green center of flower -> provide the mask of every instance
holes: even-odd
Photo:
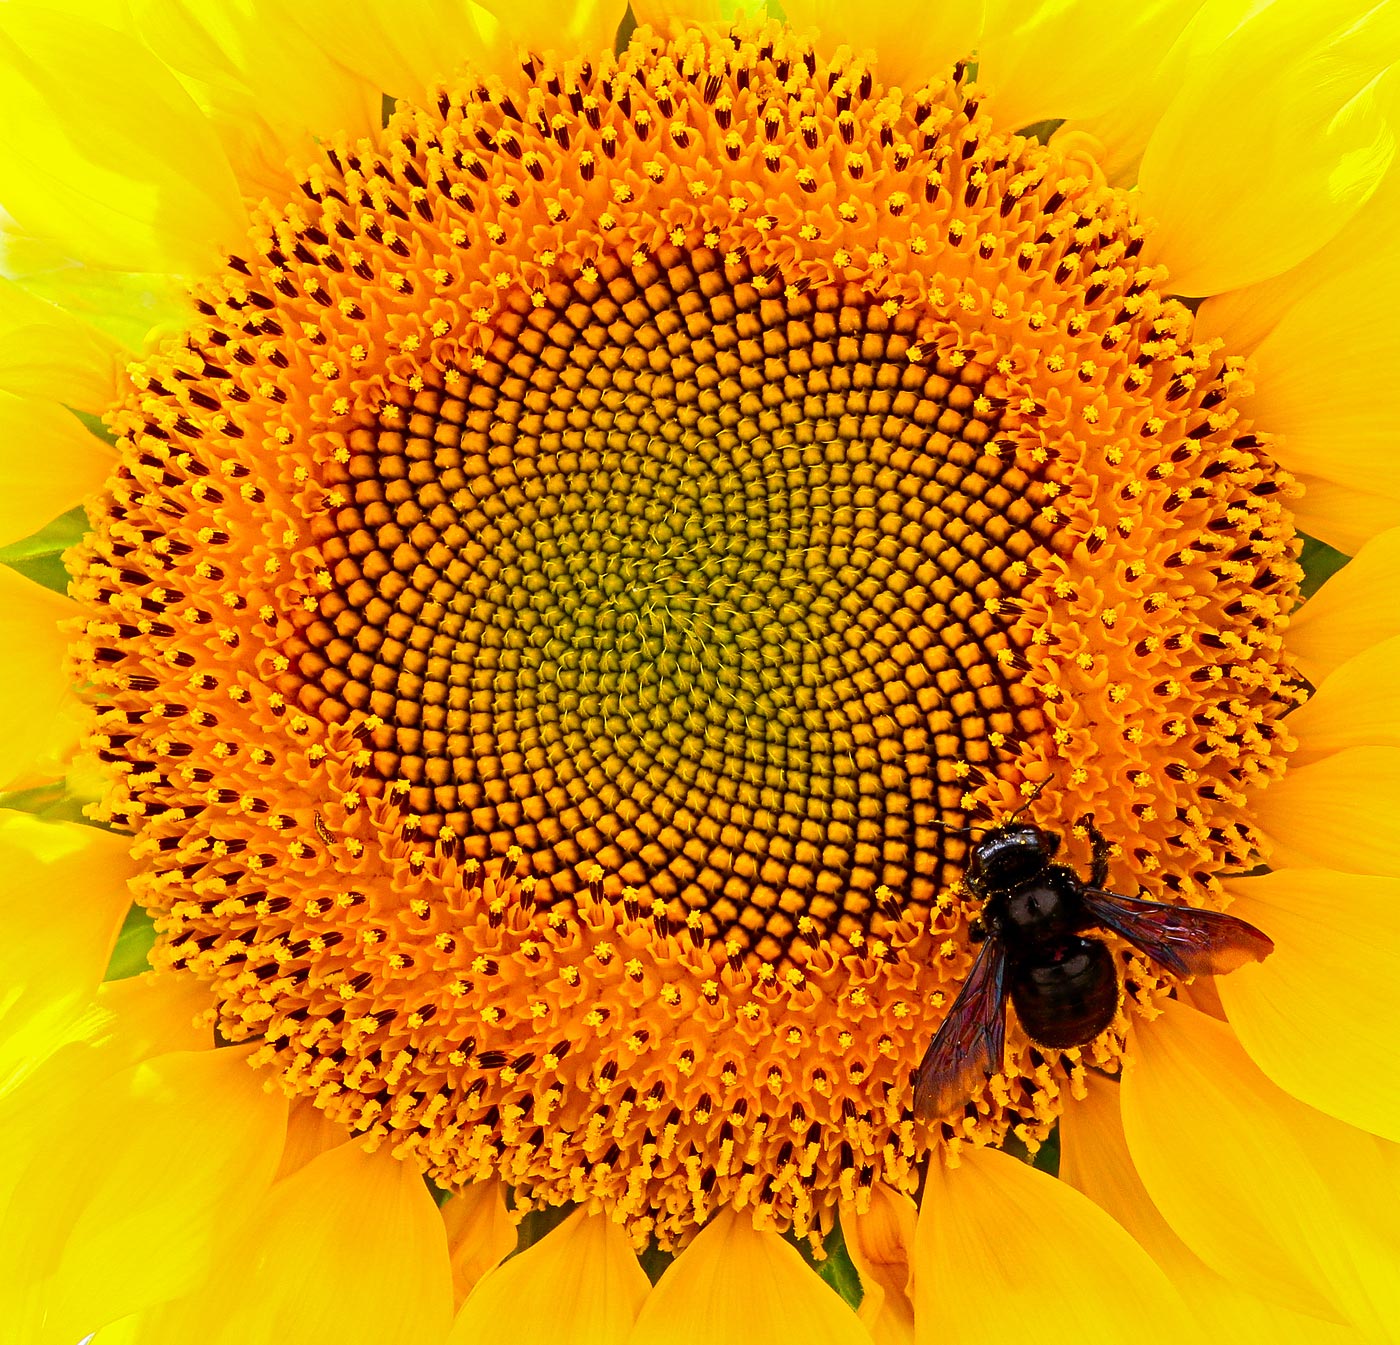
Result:
[[[1028,478],[992,442],[1001,415],[982,363],[914,349],[917,318],[836,288],[763,298],[746,265],[669,245],[631,266],[605,254],[595,271],[503,314],[469,389],[456,397],[428,375],[419,391],[395,388],[380,413],[348,433],[349,455],[330,480],[348,496],[321,548],[334,580],[304,631],[297,668],[323,718],[375,715],[373,771],[408,786],[406,806],[425,835],[460,839],[462,854],[484,861],[518,845],[528,872],[561,898],[577,893],[594,863],[650,901],[675,899],[703,915],[705,931],[779,957],[799,928],[814,936],[867,927],[881,884],[926,908],[957,874],[945,861],[947,818],[957,816],[969,766],[1011,755],[1040,723],[995,660],[1009,645],[1005,628],[979,609],[978,595],[1006,591],[1008,566],[1036,545]]]

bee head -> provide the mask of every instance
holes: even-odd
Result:
[[[985,897],[996,893],[1013,891],[1035,880],[1050,863],[1059,846],[1059,837],[1037,826],[1027,823],[1015,823],[993,828],[973,847],[966,880],[969,888]]]

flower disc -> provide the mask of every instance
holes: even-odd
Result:
[[[1120,883],[1219,905],[1218,871],[1254,862],[1246,793],[1276,768],[1276,721],[1291,699],[1278,632],[1297,577],[1286,481],[1234,408],[1241,366],[1191,337],[1192,317],[1138,259],[1145,235],[1125,199],[1046,146],[997,130],[961,75],[907,95],[771,26],[662,41],[643,30],[620,56],[562,65],[536,55],[500,86],[462,80],[428,109],[400,110],[378,143],[336,144],[284,205],[264,207],[245,258],[197,287],[198,326],[133,373],[135,391],[114,417],[123,464],[95,515],[77,589],[90,614],[76,659],[96,713],[95,746],[116,772],[108,809],[134,830],[163,960],[210,983],[226,1038],[253,1039],[287,1087],[451,1185],[499,1172],[526,1201],[600,1201],[665,1247],[684,1241],[718,1204],[754,1205],[801,1232],[878,1179],[912,1190],[928,1144],[1043,1137],[1083,1059],[1114,1067],[1127,1018],[1082,1052],[1037,1051],[1012,1023],[1006,1073],[930,1134],[912,1121],[909,1076],[971,961],[958,878],[969,820],[1001,816],[1044,781],[1033,815],[1059,831],[1088,809],[1123,848]],[[1159,985],[1151,966],[1115,944],[1133,1008]]]

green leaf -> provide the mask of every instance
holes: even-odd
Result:
[[[1314,538],[1304,535],[1304,543],[1300,561],[1305,575],[1300,589],[1304,598],[1311,597],[1322,585],[1329,578],[1343,567],[1350,559],[1345,554]]]
[[[573,1202],[561,1205],[532,1209],[524,1214],[518,1225],[518,1240],[516,1248],[510,1255],[512,1257],[534,1245],[568,1218],[577,1206]]]
[[[65,783],[61,781],[0,795],[0,807],[29,813],[47,822],[68,822],[108,831],[116,830],[103,822],[95,821],[83,812],[91,800],[79,795],[70,793]]]
[[[155,942],[155,930],[150,916],[140,904],[133,903],[121,929],[104,979],[110,981],[124,979],[137,975],[149,969],[148,955]]]
[[[1018,133],[1028,139],[1033,139],[1042,144],[1047,143],[1057,130],[1066,123],[1064,118],[1058,119],[1048,119],[1034,123],[1022,128]]]
[[[1033,1155],[1026,1143],[1013,1133],[1009,1133],[1001,1146],[1002,1151],[1009,1154],[1026,1163],[1053,1176],[1058,1176],[1060,1152],[1060,1143],[1058,1129],[1056,1127]]]
[[[653,1239],[639,1255],[638,1260],[651,1285],[655,1285],[667,1268],[671,1265],[675,1258],[673,1253],[662,1251]]]
[[[1060,1137],[1057,1125],[1037,1152],[1031,1162],[1034,1167],[1053,1176],[1058,1176],[1060,1164]]]
[[[614,48],[615,54],[621,54],[630,43],[633,35],[639,25],[630,3],[620,21],[615,38]]]
[[[79,508],[67,512],[30,536],[0,549],[0,563],[6,564],[29,579],[57,592],[66,592],[70,577],[63,563],[63,553],[82,539],[89,527],[85,511]]]
[[[796,1244],[822,1280],[832,1287],[852,1309],[858,1309],[863,1298],[863,1290],[858,1272],[850,1256],[838,1218],[831,1231],[823,1238],[824,1258],[820,1260],[814,1258],[804,1241]]]
[[[117,438],[106,428],[101,416],[71,408],[68,408],[90,433],[103,442],[114,448],[117,444]]]

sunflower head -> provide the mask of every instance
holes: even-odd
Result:
[[[1127,995],[1109,1031],[1081,1049],[1038,1048],[1013,1022],[1004,1070],[951,1115],[916,1123],[909,1077],[970,965],[973,905],[959,881],[970,833],[1015,811],[1067,838],[1071,863],[1089,856],[1071,821],[1090,810],[1117,844],[1116,880],[1166,900],[1220,906],[1219,872],[1248,868],[1262,853],[1249,800],[1279,767],[1294,679],[1280,639],[1298,577],[1288,481],[1242,410],[1244,363],[1194,332],[1129,197],[1059,147],[1005,131],[962,66],[906,92],[774,23],[634,36],[623,50],[564,59],[534,51],[489,79],[464,75],[396,114],[376,140],[331,140],[295,190],[258,210],[246,246],[193,288],[196,321],[130,372],[131,389],[109,418],[121,458],[74,565],[86,623],[73,659],[92,711],[92,744],[112,771],[106,816],[135,832],[139,899],[157,915],[157,961],[213,989],[220,1032],[333,1118],[451,1187],[499,1173],[523,1202],[600,1204],[664,1247],[682,1243],[720,1206],[753,1207],[762,1223],[818,1234],[841,1197],[864,1209],[876,1182],[913,1192],[928,1147],[1043,1140],[1088,1066],[1117,1071],[1130,1018],[1154,1011],[1164,978],[1125,944],[1113,946]]]

